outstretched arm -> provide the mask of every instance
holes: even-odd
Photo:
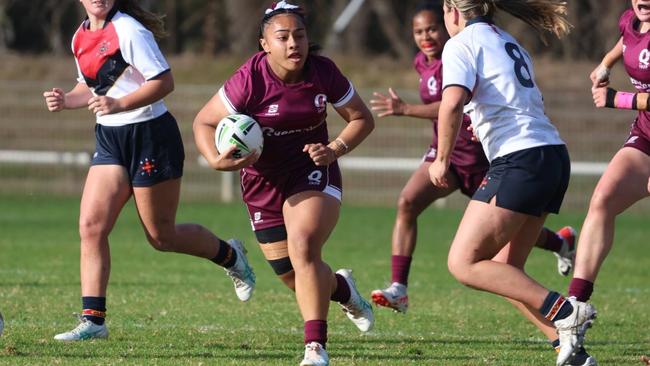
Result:
[[[379,118],[392,115],[398,116],[402,115],[426,119],[433,119],[438,117],[440,102],[436,102],[428,104],[411,104],[404,102],[392,88],[389,88],[389,95],[385,95],[381,93],[375,92],[373,94],[375,98],[370,100],[371,108],[372,110],[377,112]]]

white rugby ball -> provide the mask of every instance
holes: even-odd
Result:
[[[261,127],[252,117],[241,114],[233,114],[225,117],[220,121],[216,129],[215,136],[215,145],[220,154],[227,150],[230,146],[235,145],[236,147],[233,157],[238,158],[248,156],[254,149],[258,154],[262,154],[263,145],[264,141]]]

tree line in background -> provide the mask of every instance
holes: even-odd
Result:
[[[213,55],[222,53],[247,54],[256,50],[259,26],[264,10],[272,1],[260,0],[139,0],[142,6],[164,16],[168,36],[159,43],[167,54],[191,53]],[[303,6],[307,12],[310,39],[322,45],[329,52],[338,52],[353,56],[383,55],[406,61],[411,59],[415,50],[411,37],[411,17],[420,0],[367,0],[346,28],[338,34],[332,31],[333,24],[348,4],[350,0],[296,0],[292,2]],[[64,55],[69,52],[71,37],[85,15],[79,0],[0,0],[0,53],[9,52]],[[598,60],[614,45],[619,36],[617,24],[619,16],[629,5],[629,1],[569,0],[569,18],[574,27],[570,35],[561,41],[548,36],[548,45],[544,44],[533,30],[520,21],[508,16],[498,16],[497,23],[513,33],[531,53],[569,60],[585,59]]]

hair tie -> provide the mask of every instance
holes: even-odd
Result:
[[[300,7],[295,5],[290,4],[283,0],[284,1],[274,2],[272,3],[270,8],[266,9],[265,14],[266,15],[267,15],[274,11],[283,9],[290,10],[295,10],[300,9]]]

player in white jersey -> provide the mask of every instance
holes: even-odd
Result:
[[[586,330],[595,316],[593,307],[546,289],[524,272],[524,265],[548,214],[558,212],[568,185],[570,168],[568,152],[557,131],[545,115],[541,93],[535,85],[530,57],[514,38],[493,23],[492,18],[496,10],[502,10],[529,23],[538,30],[549,30],[559,36],[568,32],[569,25],[564,16],[567,4],[558,0],[444,0],[445,24],[451,37],[443,52],[443,96],[439,112],[437,156],[429,171],[433,183],[441,188],[449,185],[446,179],[451,156],[465,110],[470,116],[475,131],[491,164],[486,177],[468,205],[450,249],[448,264],[451,273],[462,283],[473,288],[494,293],[510,299],[532,322],[541,327],[548,336],[558,329],[560,344],[557,365],[594,365],[594,359],[577,360]]]
[[[81,202],[79,223],[82,308],[81,323],[71,331],[56,335],[55,340],[72,341],[108,337],[108,331],[105,322],[107,289],[111,263],[108,237],[123,207],[132,195],[147,239],[154,248],[161,251],[182,253],[209,259],[224,268],[233,281],[238,296],[243,302],[249,299],[256,282],[240,242],[235,240],[224,242],[206,228],[196,224],[176,224],[175,219],[179,198],[184,156],[183,144],[176,120],[167,110],[162,99],[175,88],[171,71],[153,37],[164,34],[161,18],[144,10],[133,0],[80,0],[88,16],[74,35],[72,46],[79,74],[78,84],[67,94],[57,87],[43,94],[48,108],[52,112],[87,107],[96,117],[95,133],[96,148],[86,180]]]

